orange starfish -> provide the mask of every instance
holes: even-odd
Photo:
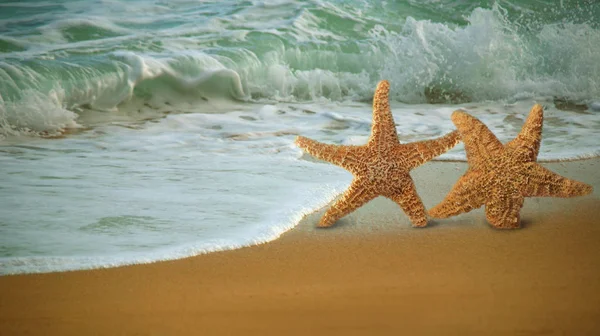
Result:
[[[300,136],[296,140],[296,144],[305,151],[319,159],[341,166],[353,174],[354,178],[350,186],[340,199],[336,201],[320,220],[319,227],[328,227],[332,225],[339,219],[378,196],[388,197],[398,204],[407,213],[414,227],[423,227],[427,225],[426,212],[409,174],[410,170],[443,153],[457,144],[459,140],[459,133],[455,131],[437,139],[406,144],[399,143],[395,125],[389,105],[389,84],[386,80],[379,82],[374,95],[373,108],[373,119],[371,135],[366,145],[358,146],[346,146],[325,144]]]
[[[560,176],[539,165],[536,161],[540,147],[543,117],[543,107],[537,104],[532,109],[522,129],[516,138],[504,145],[496,137],[486,126],[477,119],[461,111],[455,111],[452,115],[452,120],[459,131],[466,150],[469,167],[467,171],[458,181],[443,201],[428,212],[432,217],[445,218],[478,208],[485,204],[486,216],[489,223],[497,228],[518,228],[520,224],[519,212],[524,202],[524,197],[570,197],[586,195],[592,192],[592,186]]]

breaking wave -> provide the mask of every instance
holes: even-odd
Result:
[[[134,102],[176,105],[181,100],[190,100],[200,105],[215,96],[236,100],[301,102],[310,101],[370,100],[375,83],[383,78],[391,80],[393,98],[404,103],[458,103],[494,100],[514,101],[534,97],[556,97],[563,101],[594,106],[600,97],[600,31],[594,22],[557,21],[541,23],[536,21],[520,22],[512,18],[508,10],[496,3],[491,9],[475,8],[464,19],[464,23],[442,23],[410,16],[397,20],[404,23],[387,26],[383,20],[360,14],[356,9],[331,6],[317,9],[303,8],[283,28],[227,30],[223,37],[206,39],[207,28],[178,28],[164,31],[159,43],[141,43],[149,38],[148,32],[137,32],[133,27],[85,19],[54,22],[45,26],[52,41],[43,52],[36,53],[31,41],[4,37],[0,41],[0,102],[0,135],[24,133],[51,135],[67,128],[79,127],[77,120],[82,109],[104,114],[117,110],[135,114]],[[344,27],[341,22],[352,22]]]

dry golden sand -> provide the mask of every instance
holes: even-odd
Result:
[[[258,246],[200,256],[176,261],[101,270],[0,277],[0,335],[11,335],[331,335],[600,335],[600,224],[599,215],[600,159],[546,165],[557,173],[594,185],[594,193],[585,197],[568,199],[535,198],[526,200],[521,216],[524,226],[520,230],[502,231],[487,226],[482,209],[460,216],[437,221],[422,229],[411,228],[407,217],[395,203],[380,197],[343,219],[332,229],[313,229],[323,211],[308,216],[299,226],[276,241]],[[425,205],[429,207],[439,202],[466,168],[466,164],[433,162],[416,169],[412,174]]]

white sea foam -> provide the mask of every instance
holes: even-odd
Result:
[[[0,219],[4,233],[0,241],[15,256],[0,258],[0,273],[40,272],[113,266],[170,259],[261,243],[272,240],[298,223],[302,216],[325,205],[349,183],[350,175],[339,174],[333,167],[297,159],[298,150],[291,146],[291,136],[271,136],[260,139],[234,140],[215,125],[221,125],[237,134],[257,133],[269,129],[274,124],[252,127],[251,114],[268,121],[277,112],[267,107],[258,111],[243,111],[211,115],[195,114],[174,116],[156,124],[150,123],[141,130],[117,127],[102,127],[90,134],[52,142],[34,141],[25,146],[4,147],[3,151],[13,155],[1,155],[3,175],[9,176],[3,186]],[[100,206],[106,199],[110,199],[111,207]],[[27,165],[27,160],[37,159],[36,165]]]
[[[105,111],[125,108],[132,99],[150,100],[154,103],[174,102],[167,97],[175,94],[190,100],[218,96],[253,102],[322,102],[370,99],[373,88],[380,79],[389,79],[392,85],[392,99],[408,103],[422,103],[434,101],[483,102],[490,100],[514,104],[517,100],[556,97],[575,103],[588,104],[592,112],[600,93],[600,35],[596,26],[589,23],[571,22],[518,24],[511,20],[506,10],[497,4],[488,9],[476,8],[465,18],[469,24],[461,26],[409,17],[383,23],[370,4],[363,11],[353,5],[341,6],[285,1],[272,5],[259,4],[234,10],[235,14],[190,21],[192,13],[210,11],[209,4],[174,14],[159,6],[143,2],[135,4],[116,2],[108,10],[90,9],[86,14],[67,19],[48,17],[43,29],[62,36],[55,40],[35,34],[25,34],[15,51],[0,54],[0,100],[2,134],[38,129],[40,124],[48,124],[46,131],[52,133],[67,124],[57,114],[29,104],[26,99],[33,90],[37,100],[75,112],[84,107]],[[152,24],[162,28],[150,32],[135,25],[146,25],[125,14],[139,6],[157,14]],[[345,29],[327,24],[319,12],[339,21],[354,17],[355,29]],[[80,41],[64,41],[71,28],[83,26],[86,32]],[[21,108],[28,109],[38,108],[43,123],[19,116]],[[78,0],[67,4],[79,12],[86,5]],[[161,27],[159,18],[168,23]],[[89,57],[84,62],[81,55]]]
[[[41,272],[113,266],[178,258],[266,242],[274,239],[297,224],[304,215],[325,205],[347,187],[352,176],[341,168],[310,159],[292,144],[295,135],[300,134],[328,143],[347,144],[364,144],[370,132],[371,108],[365,103],[291,104],[235,104],[229,103],[228,112],[177,114],[146,122],[122,121],[101,124],[90,131],[63,139],[51,141],[40,139],[0,147],[0,172],[4,177],[0,199],[0,246],[7,250],[0,260],[0,273]],[[540,161],[598,154],[597,122],[592,118],[585,120],[555,109],[547,109]],[[392,107],[402,143],[434,138],[450,132],[454,128],[449,117],[456,106],[408,105],[393,103]],[[505,142],[517,134],[530,107],[530,101],[514,105],[463,105],[464,109],[480,118]],[[442,160],[466,159],[461,145],[438,158]],[[578,127],[578,132],[569,132],[572,122],[585,122],[589,128]]]

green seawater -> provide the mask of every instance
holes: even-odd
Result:
[[[261,101],[368,100],[377,81],[384,78],[391,80],[395,99],[407,103],[433,103],[499,100],[513,101],[525,97],[554,96],[578,103],[591,103],[600,97],[600,6],[597,1],[563,1],[541,0],[517,1],[259,1],[110,1],[29,1],[0,4],[0,132],[5,135],[21,131],[50,132],[73,125],[81,110],[131,110],[130,101],[177,104],[165,97],[177,94],[182,99],[203,101],[208,96],[220,96],[243,101]],[[49,105],[53,111],[45,113],[38,110]]]

